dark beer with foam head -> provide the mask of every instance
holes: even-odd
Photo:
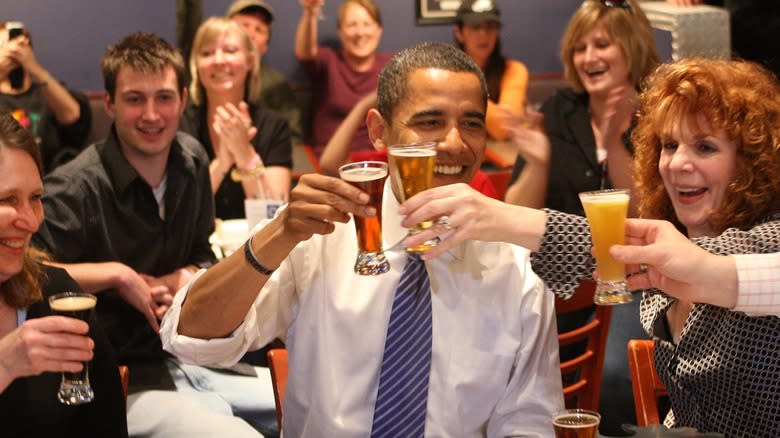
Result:
[[[49,304],[54,314],[78,319],[88,323],[97,300],[95,296],[91,294],[72,292],[66,292],[49,297]],[[75,405],[87,403],[93,400],[94,394],[89,381],[89,363],[85,362],[80,372],[63,372],[61,385],[58,394],[58,398],[64,405]]]

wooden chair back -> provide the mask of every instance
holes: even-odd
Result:
[[[659,399],[668,395],[664,385],[657,373],[654,362],[654,342],[650,340],[639,340],[635,339],[628,342],[628,360],[631,376],[634,401],[638,426],[645,426],[655,424],[661,424],[661,419],[659,413]]]
[[[287,350],[283,348],[275,348],[268,351],[267,355],[269,368],[272,380],[278,427],[282,431],[283,408],[286,383],[288,372],[288,357]]]
[[[303,144],[302,147],[305,154],[309,162],[314,173],[320,173],[319,159],[314,151],[314,149],[311,145]]]
[[[561,363],[561,372],[564,383],[564,400],[568,408],[578,408],[598,411],[600,396],[600,385],[612,308],[611,306],[596,306],[594,318],[585,324],[572,330],[558,334],[559,347],[565,347],[573,344],[586,343],[584,351],[575,357]],[[556,297],[555,303],[557,315],[594,307],[593,298],[595,291],[595,283],[591,280],[583,280],[577,288],[573,296],[567,300]]]
[[[129,368],[125,365],[119,365],[119,374],[125,400],[127,402],[129,383]]]

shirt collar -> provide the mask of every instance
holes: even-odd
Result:
[[[140,179],[140,176],[122,153],[114,125],[112,125],[108,136],[99,151],[103,165],[108,175],[112,182],[117,193],[123,193],[136,179]]]
[[[142,182],[148,185],[140,176],[136,170],[122,153],[114,125],[112,125],[108,136],[99,151],[103,165],[114,186],[116,193],[123,193],[137,180]],[[185,154],[182,147],[179,142],[179,134],[177,134],[172,143],[166,167],[169,178],[174,170],[184,169],[187,172],[195,172],[195,164],[192,156]]]
[[[390,250],[405,250],[401,242],[408,235],[408,229],[402,226],[401,223],[405,217],[400,215],[398,211],[400,204],[393,193],[391,183],[391,179],[387,178],[384,187],[382,209],[382,229],[383,249],[387,251]],[[447,253],[439,257],[445,260],[449,257],[463,261],[465,248],[465,242],[459,244],[447,251]]]

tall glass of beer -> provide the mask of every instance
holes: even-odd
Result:
[[[89,362],[84,362],[82,372],[63,372],[60,387],[57,395],[60,402],[67,405],[78,405],[91,402],[95,395],[90,385],[89,376]],[[95,296],[91,294],[76,292],[65,292],[49,297],[49,305],[55,315],[60,315],[79,319],[88,323],[97,300]]]
[[[579,196],[590,225],[592,241],[595,247],[595,256],[599,271],[599,277],[594,298],[595,303],[601,305],[610,305],[626,303],[632,301],[632,295],[627,286],[624,264],[618,262],[609,254],[609,250],[612,245],[624,243],[625,231],[625,221],[627,216],[629,200],[629,191],[625,189],[608,189],[603,190],[579,193]]]
[[[595,412],[582,409],[569,409],[556,413],[553,417],[553,422],[556,438],[596,438],[600,421],[600,415]]]
[[[354,216],[358,245],[358,256],[353,270],[360,275],[378,275],[387,272],[390,267],[389,263],[386,259],[382,249],[381,215],[384,184],[388,173],[387,163],[375,161],[362,161],[344,165],[339,168],[339,174],[342,179],[367,193],[370,197],[369,205],[376,209],[376,215],[369,217]]]
[[[416,194],[432,187],[433,178],[436,155],[436,142],[425,142],[423,143],[399,144],[389,146],[388,151],[391,172],[393,173],[392,183],[396,185],[396,192],[400,194],[402,202]],[[437,245],[438,240],[432,239],[414,247],[406,248],[410,252],[421,253]],[[430,227],[434,223],[431,221],[423,221],[409,230],[410,234],[417,233]]]

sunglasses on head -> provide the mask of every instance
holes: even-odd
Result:
[[[611,8],[616,8],[631,9],[631,5],[629,4],[628,0],[600,0],[601,4],[606,7]]]

